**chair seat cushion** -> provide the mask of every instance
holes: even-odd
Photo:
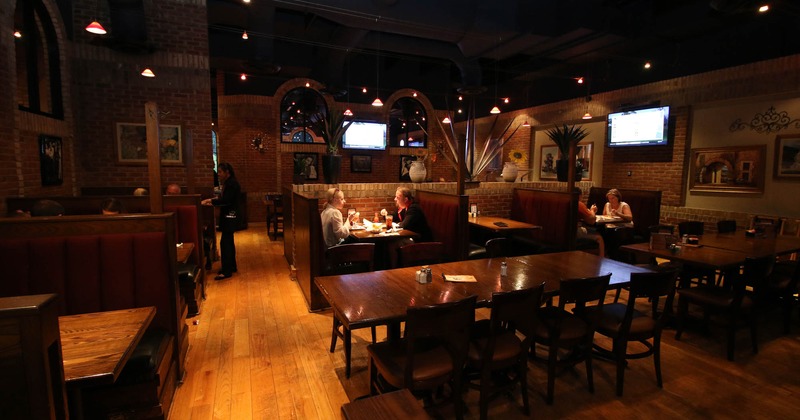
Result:
[[[487,257],[487,251],[485,247],[476,244],[470,243],[469,248],[468,259],[479,259]]]
[[[521,347],[521,341],[517,336],[514,331],[506,331],[497,336],[495,340],[495,346],[492,361],[501,361],[513,359],[519,355]],[[468,352],[468,359],[471,364],[479,364],[482,358],[489,340],[488,335],[471,340]]]
[[[417,384],[420,388],[427,388],[444,383],[448,380],[452,371],[452,360],[446,349],[440,345],[436,345],[420,350],[415,354],[412,380],[415,384],[404,384],[404,375],[407,361],[406,354],[407,346],[405,340],[401,340],[394,342],[382,342],[370,345],[367,348],[370,357],[382,373],[385,380],[397,388],[409,388],[413,390]]]
[[[539,309],[539,318],[541,322],[537,323],[534,332],[538,342],[548,343],[551,339],[549,331],[555,324],[558,317],[561,316],[561,333],[559,337],[559,342],[566,342],[583,338],[588,332],[590,328],[589,324],[579,317],[569,312],[560,309],[556,307],[547,307]]]
[[[586,309],[588,316],[597,317],[597,331],[605,335],[613,338],[618,336],[627,308],[626,304],[618,303],[611,303],[603,305],[602,310],[597,310],[597,307],[590,307]],[[655,328],[655,322],[653,318],[639,311],[634,310],[631,324],[630,335],[635,336],[649,335]]]
[[[165,330],[158,328],[150,328],[145,333],[126,364],[116,382],[118,384],[127,384],[144,382],[153,380],[155,378],[159,364],[168,346],[171,335]]]
[[[678,292],[681,298],[688,298],[693,302],[702,305],[714,306],[720,308],[731,306],[733,302],[734,296],[732,292],[724,288],[709,286],[698,286],[689,288],[679,289]],[[742,300],[741,307],[745,309],[750,308],[753,303],[751,296],[745,295]]]

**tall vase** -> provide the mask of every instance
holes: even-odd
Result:
[[[409,177],[413,183],[419,183],[424,182],[427,174],[426,168],[423,161],[413,161],[409,170]]]
[[[506,162],[504,166],[503,170],[501,174],[502,178],[507,182],[515,182],[518,174],[518,169],[515,163],[511,162]]]
[[[342,155],[332,155],[326,154],[322,156],[322,163],[324,179],[326,184],[338,184],[341,172],[341,167]]]

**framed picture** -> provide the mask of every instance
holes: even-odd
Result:
[[[763,193],[764,189],[766,145],[755,145],[751,146],[693,149],[690,167],[690,192],[741,193]]]
[[[410,172],[411,163],[416,160],[416,156],[410,155],[401,155],[400,158],[400,175],[399,177],[400,181],[404,181],[411,182],[410,176]]]
[[[800,134],[794,134],[790,135],[780,135],[776,136],[775,145],[774,169],[773,174],[774,178],[780,178],[800,180]]]
[[[558,147],[554,145],[543,145],[540,149],[540,180],[553,180],[557,179],[556,166],[556,161],[558,157]]]
[[[117,162],[123,164],[147,164],[147,150],[146,125],[134,123],[116,123],[116,142]],[[161,160],[161,165],[183,165],[183,145],[180,126],[161,124],[159,128],[159,137]]]
[[[576,160],[580,165],[582,169],[582,173],[581,173],[583,181],[591,181],[591,169],[593,154],[593,143],[587,143],[585,144],[578,144],[576,147]]]
[[[63,183],[62,148],[62,138],[44,135],[39,135],[40,162],[41,182],[42,186],[47,186],[60,185]]]
[[[307,180],[318,180],[318,153],[294,153],[294,160],[302,167],[301,172]]]
[[[351,158],[351,172],[356,173],[371,173],[371,163],[372,157],[369,155],[353,155]]]

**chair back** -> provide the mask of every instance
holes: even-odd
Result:
[[[663,233],[674,234],[675,225],[658,224],[656,225],[652,225],[648,227],[648,229],[651,234],[654,233]]]
[[[602,276],[571,279],[561,279],[559,289],[559,307],[563,309],[566,304],[575,303],[575,313],[581,313],[587,304],[597,300],[597,306],[601,309],[610,280],[611,272]]]
[[[502,237],[500,238],[496,238],[490,239],[485,243],[486,255],[489,258],[508,256],[509,243],[509,239]]]
[[[324,275],[340,275],[364,272],[369,272],[374,270],[374,255],[375,243],[352,243],[333,246],[326,250]]]
[[[466,361],[471,329],[475,316],[475,305],[478,298],[474,295],[458,301],[428,306],[409,307],[407,311],[405,337],[407,341],[407,349],[406,370],[404,374],[404,383],[413,389],[413,374],[414,360],[420,350],[439,345],[443,346],[449,355],[452,363],[452,369],[454,380],[460,383],[461,373]]]
[[[743,298],[746,292],[746,287],[750,285],[757,300],[762,293],[766,291],[764,287],[773,270],[776,259],[774,254],[758,258],[746,258],[741,275],[734,283],[734,305],[740,305]]]
[[[524,337],[522,341],[522,348],[527,349],[530,345],[535,326],[537,310],[541,306],[544,287],[544,283],[531,288],[504,292],[496,292],[492,294],[490,322],[490,338],[483,355],[483,360],[492,360],[495,344],[494,338],[507,330],[515,330],[521,333]]]
[[[672,311],[677,279],[677,270],[665,270],[651,273],[632,273],[626,313],[622,326],[625,331],[630,329],[635,307],[635,301],[640,298],[646,298],[652,303],[652,317],[657,320],[657,327],[663,327],[666,323],[668,318],[672,316]],[[663,309],[659,314],[658,309],[658,303],[661,297],[667,297]]]
[[[679,235],[703,235],[704,231],[704,222],[700,221],[685,221],[679,223],[678,226]]]
[[[735,232],[737,227],[735,220],[718,220],[717,223],[717,229],[718,233],[730,233]]]
[[[441,263],[446,260],[446,254],[443,242],[421,242],[419,243],[414,243],[402,246],[398,250],[398,267],[407,267],[421,265],[425,265]]]

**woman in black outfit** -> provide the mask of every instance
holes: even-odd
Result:
[[[209,199],[202,200],[202,204],[212,206],[219,207],[219,227],[221,231],[220,247],[221,261],[221,268],[214,280],[220,280],[231,277],[234,272],[237,272],[236,253],[234,239],[234,234],[237,223],[239,194],[241,188],[235,176],[234,170],[231,164],[227,163],[220,163],[218,166],[218,175],[221,187],[221,194],[219,198]]]

